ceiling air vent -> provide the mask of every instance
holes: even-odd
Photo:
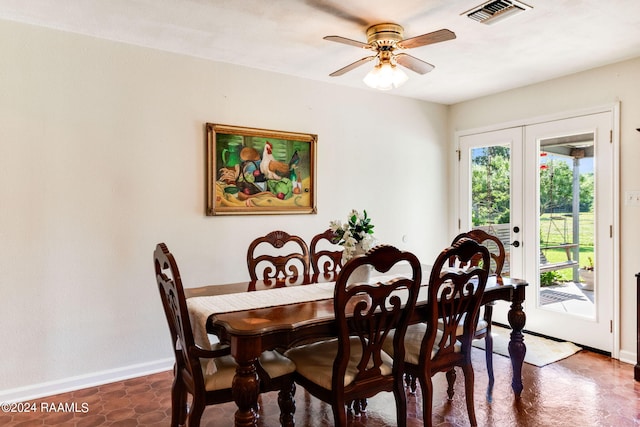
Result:
[[[532,8],[532,7],[518,1],[512,0],[494,0],[483,4],[465,12],[461,15],[465,15],[474,20],[486,24],[493,24],[501,20],[525,11]]]

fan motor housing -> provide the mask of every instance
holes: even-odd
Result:
[[[403,40],[403,27],[397,24],[388,23],[374,25],[368,28],[366,33],[368,42],[370,44],[374,44],[378,46],[395,46],[395,44]]]

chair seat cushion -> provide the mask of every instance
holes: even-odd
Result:
[[[232,356],[228,355],[215,358],[214,361],[216,368],[215,372],[211,374],[207,374],[207,364],[210,359],[201,359],[201,365],[204,377],[206,391],[211,391],[231,388],[233,379],[236,372],[237,364]],[[259,358],[260,363],[271,379],[294,372],[296,367],[294,363],[289,359],[276,351],[265,351]]]
[[[419,364],[420,349],[421,349],[423,339],[427,330],[427,323],[418,323],[408,327],[405,336],[405,362],[415,365]],[[383,350],[393,356],[393,339],[394,335],[392,331],[388,336],[383,345]],[[431,352],[431,358],[433,358],[437,353],[439,349],[438,344],[442,336],[442,332],[439,329],[436,334],[436,337],[433,348]],[[461,343],[456,340],[455,351],[457,352],[461,352]]]
[[[215,370],[212,372],[210,368],[206,367],[211,359],[201,359],[201,364],[206,390],[211,391],[231,388],[233,377],[234,377],[237,365],[233,357],[229,355],[226,356],[218,357],[213,360],[215,364]]]
[[[334,360],[335,360],[338,348],[338,339],[323,341],[297,347],[289,350],[284,354],[295,363],[298,373],[314,383],[328,390],[332,390],[332,377]],[[344,385],[347,386],[353,382],[358,371],[357,366],[361,359],[362,347],[359,338],[355,337],[350,338],[351,350],[349,363],[344,378]],[[389,355],[383,352],[382,357],[381,374],[385,376],[392,374],[393,360]]]
[[[264,351],[260,358],[260,363],[267,373],[270,378],[275,378],[295,372],[296,366],[294,362],[277,351]]]

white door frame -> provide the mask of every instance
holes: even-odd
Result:
[[[613,266],[613,316],[612,329],[613,339],[612,358],[618,359],[620,351],[620,246],[620,223],[619,219],[620,201],[619,151],[620,143],[620,102],[579,110],[570,111],[497,124],[476,128],[458,131],[454,132],[454,144],[455,150],[452,154],[453,167],[451,180],[455,194],[450,205],[454,213],[453,218],[457,218],[460,211],[461,188],[460,175],[461,177],[460,165],[458,161],[460,137],[485,132],[492,132],[514,127],[520,127],[585,115],[607,112],[612,113],[612,135],[611,142],[613,149],[613,210],[612,236],[613,240],[613,259],[616,261]],[[451,221],[451,235],[457,235],[460,231],[459,220]]]

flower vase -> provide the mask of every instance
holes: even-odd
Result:
[[[349,277],[347,281],[348,285],[359,283],[368,283],[370,278],[371,272],[371,265],[363,265],[356,268]],[[361,255],[366,253],[361,242],[355,245],[354,256]]]

